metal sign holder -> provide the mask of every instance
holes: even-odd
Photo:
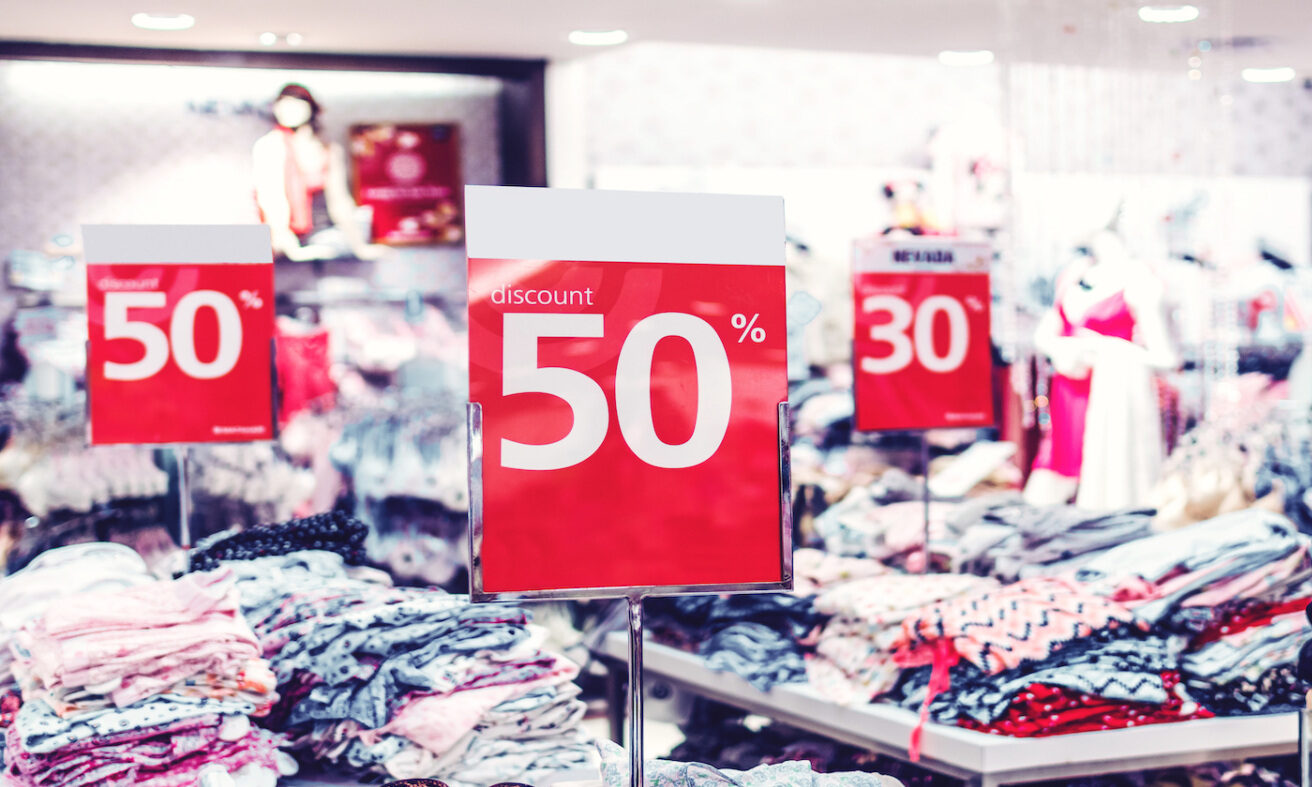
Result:
[[[624,598],[627,604],[629,658],[628,663],[628,725],[629,787],[645,787],[643,684],[643,599],[649,596],[787,591],[793,588],[792,517],[789,410],[788,402],[780,402],[777,407],[780,573],[781,581],[727,585],[704,585],[573,589],[515,592],[484,592],[482,555],[483,537],[483,424],[481,404],[467,403],[470,567],[471,600],[475,602]]]

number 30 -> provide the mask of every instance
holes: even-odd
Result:
[[[907,300],[899,296],[883,294],[867,297],[862,302],[862,311],[868,314],[885,310],[890,316],[889,322],[869,327],[869,335],[872,340],[888,344],[892,348],[890,354],[882,358],[863,357],[860,361],[860,370],[874,374],[890,374],[906,369],[916,357],[927,370],[937,373],[953,372],[962,365],[968,352],[970,334],[966,311],[958,299],[944,295],[934,295],[925,299],[914,312]],[[934,341],[934,326],[936,317],[941,312],[948,318],[949,334],[949,346],[946,355],[938,355]],[[907,333],[914,323],[914,343]]]

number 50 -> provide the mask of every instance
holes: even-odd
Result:
[[[171,354],[180,369],[189,376],[198,379],[214,379],[226,375],[236,366],[241,354],[243,336],[241,319],[233,300],[226,294],[213,290],[196,290],[183,295],[174,307],[168,335],[153,323],[129,319],[129,310],[135,308],[165,308],[167,301],[165,292],[109,292],[105,293],[104,324],[105,340],[126,339],[135,341],[143,347],[143,357],[132,363],[104,362],[104,375],[107,380],[136,381],[151,378],[165,367]],[[199,361],[195,344],[195,323],[198,311],[207,307],[213,310],[218,320],[218,350],[215,358],[208,362]]]
[[[732,402],[731,373],[724,345],[712,327],[700,318],[686,313],[670,312],[651,315],[638,322],[625,339],[618,358],[615,397],[616,413],[623,438],[637,457],[653,467],[684,468],[702,463],[715,454],[727,433]],[[546,444],[527,444],[504,438],[500,441],[503,467],[530,470],[556,470],[579,464],[593,455],[604,442],[609,426],[609,409],[604,390],[594,379],[574,369],[538,366],[539,338],[548,337],[599,338],[604,335],[604,317],[597,314],[506,313],[503,324],[503,396],[533,392],[550,394],[564,400],[573,413],[573,426],[561,440]],[[656,343],[667,337],[682,337],[693,349],[697,378],[697,414],[692,436],[682,444],[667,444],[656,435],[651,410],[651,366]]]

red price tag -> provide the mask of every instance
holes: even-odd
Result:
[[[854,262],[854,360],[857,430],[895,430],[985,426],[993,424],[991,377],[989,264],[992,256],[988,245],[930,238],[893,240],[881,239],[857,244]]]
[[[272,351],[274,302],[272,255],[267,226],[100,226],[83,227],[87,260],[89,349],[87,378],[90,400],[90,440],[92,444],[136,443],[231,442],[273,439]]]
[[[785,295],[781,201],[769,198],[469,187],[466,193],[469,239],[470,399],[482,406],[482,532],[475,533],[474,590],[478,595],[568,592],[609,596],[629,587],[665,591],[688,586],[748,589],[784,586],[791,547],[781,534],[778,404],[787,399]]]

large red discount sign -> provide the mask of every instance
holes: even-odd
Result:
[[[272,347],[274,300],[271,244],[267,226],[155,226],[103,225],[82,228],[87,259],[89,348],[87,377],[90,401],[90,440],[92,444],[234,442],[273,439]]]
[[[765,589],[787,586],[792,549],[782,523],[779,404],[787,399],[782,201],[772,198],[469,187],[466,192],[469,252],[470,396],[481,408],[481,501],[474,499],[474,594],[619,595],[634,587],[656,592],[690,588]]]
[[[853,279],[855,316],[854,359],[857,430],[895,430],[986,426],[993,423],[991,377],[989,269],[992,257],[988,244],[957,241],[949,238],[880,239],[858,242],[855,249]]]

